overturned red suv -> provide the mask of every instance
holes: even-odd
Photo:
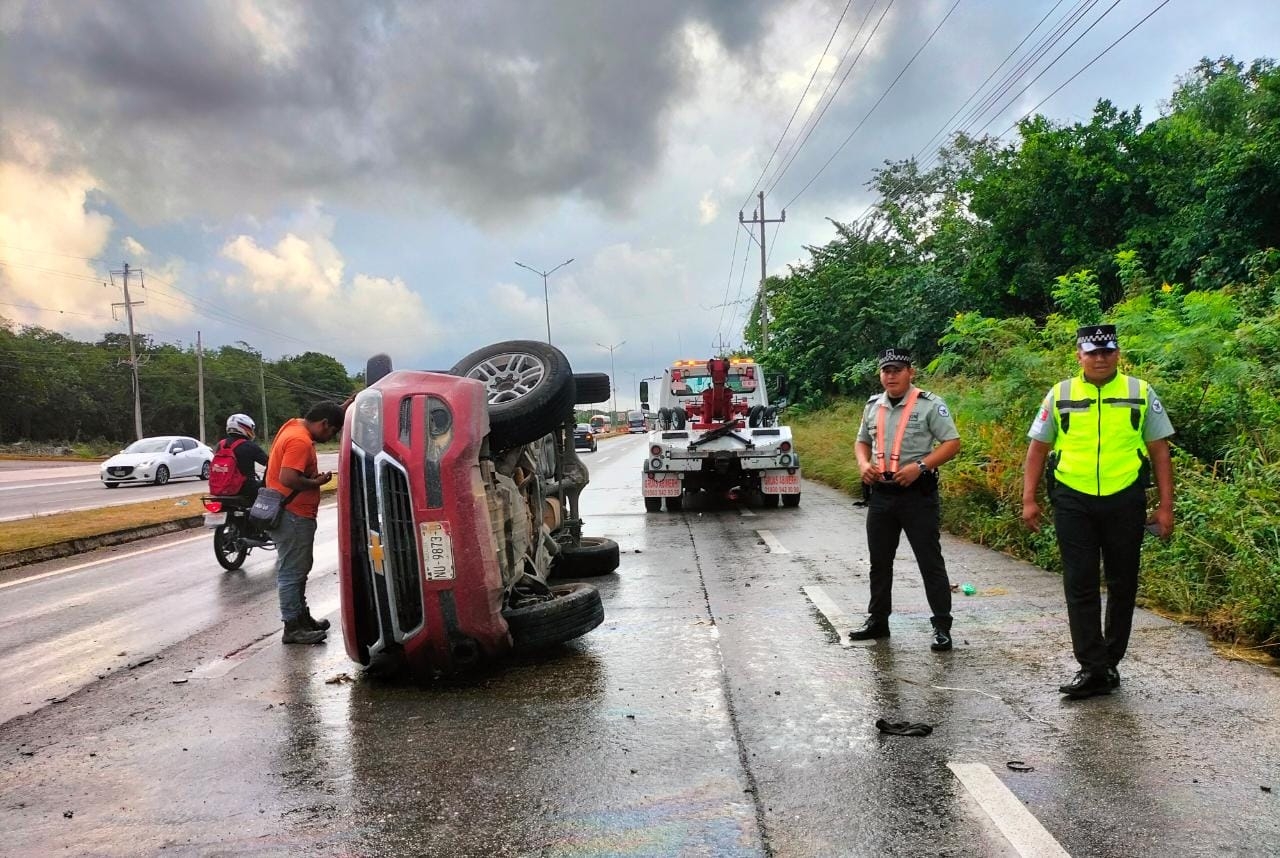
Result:
[[[619,566],[619,546],[610,539],[583,537],[579,500],[590,474],[574,450],[574,405],[601,402],[610,396],[608,375],[597,373],[574,374],[564,353],[545,343],[512,340],[479,349],[445,372],[393,371],[385,354],[369,359],[365,388],[348,411],[340,453],[339,528],[340,587],[343,631],[348,654],[363,665],[384,657],[400,661],[418,676],[452,673],[508,652],[556,645],[589,632],[604,620],[599,591],[584,582],[551,584],[551,577],[578,578],[611,573]]]

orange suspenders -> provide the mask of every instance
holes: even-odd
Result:
[[[891,408],[878,406],[877,425],[877,455],[882,473],[897,473],[901,447],[909,419],[919,394],[919,389],[913,386],[906,396],[902,415],[896,428],[893,447],[889,459],[891,468],[885,469],[885,433],[886,415]]]

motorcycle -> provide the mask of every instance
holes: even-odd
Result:
[[[248,514],[251,502],[239,496],[218,496],[208,495],[201,498],[206,511],[205,526],[214,528],[214,553],[219,564],[227,571],[236,571],[242,566],[251,550],[258,548],[270,551],[276,549],[268,533],[261,530],[250,521]]]

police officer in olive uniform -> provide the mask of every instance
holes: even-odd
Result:
[[[1081,373],[1054,386],[1045,397],[1029,432],[1030,446],[1025,461],[1022,518],[1031,529],[1039,531],[1042,512],[1035,492],[1049,461],[1049,492],[1057,540],[1064,568],[1063,580],[1074,654],[1082,669],[1059,691],[1074,699],[1109,693],[1121,684],[1116,666],[1126,653],[1137,592],[1141,544],[1147,519],[1146,488],[1153,472],[1158,492],[1158,507],[1148,526],[1152,532],[1167,540],[1173,529],[1173,477],[1168,439],[1175,431],[1156,394],[1145,381],[1118,373],[1119,347],[1114,325],[1091,325],[1077,330],[1077,358]],[[1107,606],[1103,625],[1099,583],[1100,565],[1107,582]]]
[[[938,396],[913,386],[915,372],[909,351],[891,347],[878,355],[879,375],[884,392],[871,397],[865,407],[855,447],[863,485],[870,488],[866,525],[871,567],[869,615],[863,626],[849,634],[854,641],[889,637],[893,564],[901,533],[905,532],[921,572],[932,615],[934,634],[931,650],[951,650],[951,591],[940,544],[940,512],[937,473],[939,467],[953,458],[960,449],[959,433],[944,402]]]

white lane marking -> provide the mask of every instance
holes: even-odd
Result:
[[[167,543],[163,545],[126,553],[113,555],[96,560],[65,568],[51,571],[9,582],[0,585],[1,590],[55,576],[66,574],[132,557],[138,556],[205,539],[211,538],[207,532],[202,535]]]
[[[847,638],[847,631],[852,628],[852,624],[835,601],[818,585],[805,585],[801,589],[837,633],[840,645],[844,648],[850,648],[854,643]]]
[[[740,507],[739,510],[741,517],[756,517],[756,513],[745,507]]]
[[[791,552],[781,544],[771,531],[767,530],[756,530],[757,534],[766,544],[771,554],[788,554]]]
[[[176,678],[209,679],[224,677],[233,670],[265,651],[278,640],[282,630],[276,629],[242,649],[228,656],[207,663],[196,668],[189,673],[182,674]],[[329,600],[314,607],[312,613],[317,619],[333,613],[338,609],[338,600]],[[331,632],[340,630],[340,618],[336,618],[332,623]]]
[[[97,483],[102,481],[99,479],[88,478],[82,479],[54,482],[42,482],[16,485],[12,486],[0,486],[0,492],[35,489],[89,483]]]
[[[1021,802],[986,765],[975,763],[963,763],[947,762],[949,767],[1022,858],[1070,858],[1069,854],[1049,833]]]

